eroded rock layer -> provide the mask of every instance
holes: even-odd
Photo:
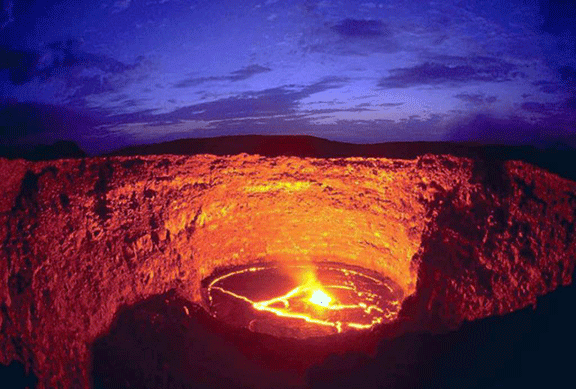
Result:
[[[513,162],[497,165],[461,158],[427,155],[414,160],[393,160],[378,158],[317,159],[288,157],[268,158],[243,154],[230,157],[203,155],[191,157],[162,156],[102,158],[37,162],[0,160],[0,327],[0,363],[7,364],[16,358],[34,370],[41,387],[79,387],[89,385],[90,345],[109,328],[119,307],[175,288],[201,306],[200,281],[220,268],[270,261],[334,261],[371,269],[392,278],[407,294],[401,313],[402,318],[432,328],[457,326],[463,321],[510,312],[534,303],[537,297],[571,282],[575,254],[576,184],[524,163]]]

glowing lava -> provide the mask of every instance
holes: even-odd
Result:
[[[331,297],[321,290],[315,290],[309,300],[312,303],[323,307],[327,307],[330,303],[332,299]]]
[[[212,315],[232,324],[245,327],[257,332],[262,332],[280,336],[304,338],[302,337],[320,336],[352,330],[369,329],[381,323],[390,321],[396,318],[403,294],[401,289],[388,278],[380,278],[354,268],[340,264],[315,264],[313,265],[293,265],[250,267],[230,272],[213,279],[206,288],[209,307]]]

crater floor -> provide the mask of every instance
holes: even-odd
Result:
[[[333,263],[319,264],[266,264],[231,270],[213,279],[206,287],[207,303],[211,314],[216,318],[232,325],[247,328],[252,331],[282,337],[304,338],[337,334],[349,331],[363,331],[372,329],[377,325],[390,322],[396,319],[404,296],[402,291],[392,280],[360,268]]]

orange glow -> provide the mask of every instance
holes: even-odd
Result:
[[[228,273],[213,280],[208,287],[209,293],[209,304],[212,305],[211,295],[216,291],[240,301],[250,304],[251,308],[258,312],[271,314],[276,317],[274,325],[294,328],[309,325],[326,328],[323,333],[332,328],[328,333],[333,332],[341,333],[353,329],[358,330],[369,329],[382,322],[392,320],[396,317],[399,304],[397,300],[388,301],[386,305],[382,305],[381,297],[350,279],[343,283],[337,281],[325,280],[319,281],[311,269],[302,266],[297,270],[291,269],[295,273],[289,277],[299,280],[300,284],[285,293],[268,299],[257,300],[250,298],[231,287],[227,287],[226,278],[241,277],[264,270],[264,267],[252,267]],[[340,270],[344,274],[363,278],[365,284],[367,280],[378,283],[379,287],[391,288],[379,280],[351,270],[344,270],[334,267],[332,271]],[[268,290],[268,294],[273,294],[274,290]]]
[[[331,297],[327,295],[324,291],[320,290],[315,290],[312,294],[312,295],[309,299],[310,302],[317,305],[324,307],[327,307],[330,303],[332,299]]]

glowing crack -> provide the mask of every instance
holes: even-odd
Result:
[[[215,303],[214,298],[218,292],[235,300],[249,305],[254,312],[266,313],[275,316],[274,325],[278,327],[289,327],[302,326],[304,322],[311,326],[329,327],[339,333],[352,329],[359,330],[369,329],[381,323],[394,320],[397,316],[402,295],[398,288],[390,281],[376,278],[355,270],[337,266],[324,266],[318,269],[309,264],[301,265],[285,266],[281,269],[274,266],[255,266],[229,272],[212,280],[207,288],[208,304],[214,316],[218,317],[221,303]],[[274,270],[288,279],[294,280],[298,285],[284,293],[272,289],[279,282],[272,282],[272,287],[264,281]],[[277,295],[271,298],[259,299],[249,295],[260,287],[268,294]],[[260,319],[251,316],[246,326],[250,327]],[[247,287],[246,283],[253,283],[251,287]],[[260,286],[258,280],[263,280]]]

